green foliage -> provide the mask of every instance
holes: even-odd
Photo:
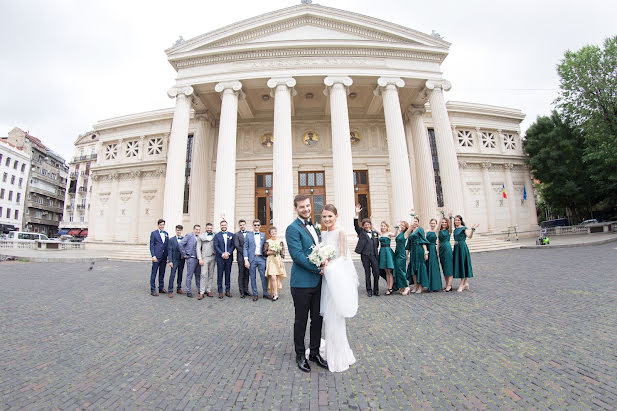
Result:
[[[596,46],[586,46],[575,52],[567,51],[557,68],[560,79],[560,91],[557,104],[568,123],[577,129],[584,138],[584,148],[582,156],[590,178],[601,193],[604,203],[610,205],[617,204],[617,36],[605,40],[603,48]]]
[[[563,121],[558,112],[554,111],[550,117],[539,117],[530,127],[527,131],[523,146],[529,156],[527,161],[534,177],[541,181],[541,197],[548,207],[555,209],[562,209],[569,208],[577,220],[594,204],[599,200],[595,184],[591,182],[588,170],[583,160],[585,148],[585,140],[581,132],[573,128]]]

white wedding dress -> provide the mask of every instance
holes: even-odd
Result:
[[[328,367],[331,372],[341,372],[347,370],[356,360],[348,342],[345,319],[355,316],[358,306],[358,276],[348,251],[345,233],[340,228],[332,231],[321,232],[322,241],[333,246],[336,251],[336,256],[325,268],[322,283],[320,309],[323,319],[325,338],[321,340],[320,353],[328,362]]]

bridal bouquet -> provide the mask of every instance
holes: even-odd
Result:
[[[335,250],[333,246],[329,244],[325,243],[319,243],[319,244],[312,246],[312,251],[308,258],[310,262],[314,264],[318,267],[322,265],[325,260],[332,259],[336,256]]]
[[[274,252],[276,256],[281,254],[281,245],[277,243],[276,243],[269,245],[269,250]]]

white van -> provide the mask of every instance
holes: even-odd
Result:
[[[7,240],[48,240],[50,239],[45,235],[40,233],[34,233],[18,231],[13,231],[8,234]]]

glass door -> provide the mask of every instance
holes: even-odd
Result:
[[[273,180],[272,173],[256,173],[255,188],[255,202],[256,216],[261,222],[261,231],[267,233],[268,228],[273,225],[273,212],[272,183]],[[247,226],[252,226],[251,222],[247,222]]]
[[[311,219],[317,223],[321,223],[321,214],[323,207],[326,203],[325,190],[325,175],[323,171],[312,171],[308,172],[298,172],[299,185],[298,183],[299,190],[299,194],[304,194],[310,196],[311,199],[312,211]]]

